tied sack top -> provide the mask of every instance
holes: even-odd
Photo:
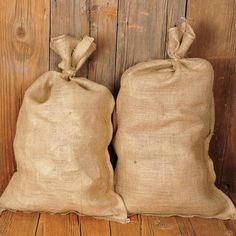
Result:
[[[27,90],[18,117],[14,147],[17,169],[10,182],[0,199],[0,211],[6,210],[33,211],[59,213],[75,212],[79,214],[100,217],[125,223],[129,221],[124,204],[120,196],[114,192],[113,171],[110,161],[107,148],[111,140],[112,132],[111,114],[114,108],[114,98],[107,88],[84,78],[75,78],[76,71],[80,69],[84,62],[95,49],[93,38],[85,37],[80,41],[72,37],[64,35],[51,40],[51,48],[63,59],[59,65],[63,72],[49,71],[40,76]]]
[[[181,25],[170,29],[169,33],[168,52],[170,59],[164,60],[156,60],[140,63],[128,69],[121,78],[121,87],[117,98],[115,116],[116,131],[113,142],[118,158],[116,170],[116,190],[123,198],[129,214],[136,213],[152,214],[164,216],[177,215],[190,217],[195,216],[224,219],[235,218],[236,210],[230,199],[214,185],[215,179],[215,174],[212,161],[208,155],[208,149],[214,126],[214,108],[212,87],[213,87],[214,72],[210,63],[203,59],[197,58],[184,58],[195,37],[194,33],[190,25],[185,20]]]

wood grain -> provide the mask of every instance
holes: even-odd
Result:
[[[95,38],[95,41],[97,45],[97,49],[94,56],[93,60],[89,64],[89,79],[97,82],[106,86],[112,91],[114,86],[115,71],[116,49],[116,44],[117,22],[118,0],[112,0],[108,1],[100,0],[90,0],[90,30],[91,36]]]
[[[6,186],[15,168],[12,142],[15,134],[16,121],[19,109],[21,105],[24,93],[27,87],[42,73],[48,69],[48,58],[49,16],[49,3],[45,1],[11,0],[13,1],[0,1],[0,38],[1,42],[0,51],[0,108],[0,174],[0,194]]]
[[[210,235],[219,236],[232,236],[236,235],[236,223],[232,220],[223,221],[214,219],[187,218],[175,217],[167,217],[141,216],[140,215],[131,217],[131,224],[121,224],[113,222],[109,222],[104,220],[98,220],[91,217],[79,217],[75,214],[63,215],[55,214],[57,215],[52,215],[44,213],[40,214],[40,218],[38,213],[23,213],[19,212],[15,213],[6,211],[0,217],[0,236],[52,236],[56,235],[61,236],[67,235],[80,236],[134,236],[181,236],[212,236]]]
[[[224,221],[215,219],[204,219],[195,217],[191,219],[190,220],[191,224],[196,235],[203,236],[208,236],[212,235],[217,236],[233,236],[232,231],[227,229],[224,223]]]
[[[26,88],[43,72],[50,68],[55,70],[60,59],[53,52],[49,52],[49,38],[62,34],[69,34],[79,37],[90,35],[94,37],[98,47],[97,52],[79,74],[106,86],[117,94],[121,75],[129,67],[139,62],[147,60],[166,57],[166,48],[167,30],[175,24],[181,16],[185,14],[186,0],[152,0],[148,1],[114,0],[109,1],[97,0],[51,0],[51,10],[49,1],[12,0],[12,1],[0,1],[0,37],[1,41],[0,50],[0,155],[0,194],[6,186],[15,168],[12,144],[15,133],[15,127],[17,116]],[[226,191],[236,192],[236,147],[235,143],[236,137],[236,42],[235,20],[236,0],[187,0],[187,17],[195,30],[197,37],[191,49],[190,56],[202,57],[211,61],[215,71],[215,82],[214,89],[216,105],[216,119],[215,134],[211,143],[210,152],[213,158],[218,178],[217,183]],[[236,235],[235,221],[206,220],[197,218],[187,219],[176,217],[165,218],[142,216],[136,216],[132,217],[131,223],[126,225],[94,219],[90,217],[80,217],[79,222],[76,215],[72,214],[66,216],[45,214],[34,213],[30,214],[5,212],[0,217],[0,236],[15,235],[34,235],[37,229],[37,235],[125,235],[194,235],[198,236],[211,235]]]
[[[175,217],[176,220],[179,228],[179,230],[181,234],[181,235],[188,236],[196,236],[196,234],[193,228],[189,219],[187,218],[179,217]]]
[[[81,229],[81,235],[84,236],[110,236],[110,229],[109,222],[105,220],[96,219],[91,217],[87,217],[83,216],[84,217],[80,217]]]
[[[167,31],[170,26],[176,23],[177,19],[182,15],[184,15],[185,9],[185,1],[155,0],[145,1],[139,0],[135,1],[129,0],[120,0],[119,3],[118,28],[117,41],[117,48],[115,92],[117,94],[119,87],[120,78],[123,72],[129,67],[139,62],[151,59],[164,58],[166,54],[165,50],[166,46]]]
[[[181,234],[176,220],[175,217],[165,217],[145,216],[141,216],[142,220],[142,235],[159,236],[181,236]]]
[[[110,227],[111,235],[114,236],[118,235],[120,236],[133,235],[137,236],[141,235],[141,217],[140,215],[136,215],[131,217],[130,218],[130,223],[126,224],[122,224],[114,222],[110,222]]]
[[[90,6],[88,0],[51,0],[51,27],[50,38],[55,37],[64,34],[68,34],[78,38],[81,38],[86,35],[90,35],[90,25],[89,21],[90,13]],[[57,66],[61,59],[50,49],[50,70],[59,70]],[[84,67],[77,73],[81,76],[87,77],[87,65],[86,62]]]
[[[58,214],[54,215],[45,213],[41,213],[39,220],[36,236],[63,236],[67,235],[80,236],[80,225],[78,220],[78,216],[75,214],[62,215]]]
[[[182,17],[185,17],[186,9],[186,1],[188,0],[177,0],[173,1],[169,0],[167,2],[167,6],[166,23],[166,41],[168,38],[168,30],[172,27],[179,23]],[[167,44],[165,40],[165,46],[164,57],[167,58],[168,58],[167,51]]]
[[[236,137],[236,108],[236,92],[235,88],[236,74],[235,66],[236,48],[235,14],[236,10],[236,0],[215,0],[214,2],[209,0],[188,0],[187,16],[192,24],[197,36],[195,41],[192,46],[191,55],[208,59],[213,65],[215,72],[215,81],[214,90],[215,98],[216,120],[214,136],[211,143],[210,149],[210,153],[214,161],[217,177],[217,184],[227,191],[233,191],[233,182],[236,169],[236,162],[234,157],[236,153],[235,143]]]
[[[224,160],[223,163],[221,176],[221,180],[220,180],[223,185],[229,186],[229,192],[236,192],[236,158],[235,160],[236,152],[236,0],[232,1],[228,1],[228,14],[227,12],[229,18],[227,24],[228,22],[228,43],[229,51],[231,51],[229,65],[229,79],[230,83],[229,84],[227,93],[228,93],[227,107],[228,123],[228,130],[226,143],[223,156]]]
[[[107,1],[99,0],[68,0],[70,1],[62,0],[51,0],[51,38],[63,34],[70,34],[77,37],[81,37],[85,35],[89,35],[95,38],[95,42],[97,46],[97,49],[93,56],[89,59],[89,71],[85,69],[86,65],[80,74],[108,87],[112,91],[114,85],[115,69],[116,38],[117,16],[117,8],[118,0]],[[51,51],[50,61],[51,69],[58,70],[57,65],[60,59],[60,58]]]
[[[19,212],[15,213],[7,211],[4,211],[0,217],[0,235],[3,236],[31,236],[35,235],[37,228],[37,226],[39,215],[38,213],[23,213]]]
[[[228,235],[232,235],[232,236],[236,235],[236,221],[234,220],[228,220],[224,222],[225,226],[226,226]]]

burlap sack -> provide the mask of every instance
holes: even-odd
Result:
[[[163,216],[173,215],[211,217],[223,219],[234,218],[236,214],[235,208],[229,198],[214,186],[215,176],[212,162],[208,155],[208,146],[213,132],[214,120],[214,109],[212,89],[214,76],[212,66],[205,60],[197,58],[183,58],[195,37],[194,32],[186,22],[179,26],[169,30],[168,54],[171,59],[165,60],[156,60],[137,64],[126,71],[123,75],[121,81],[121,88],[118,95],[115,115],[117,129],[114,141],[114,146],[118,156],[118,163],[116,171],[116,189],[123,197],[129,213],[138,213],[155,214]]]
[[[113,191],[113,172],[107,149],[112,136],[112,129],[111,116],[114,106],[113,96],[107,88],[84,78],[74,78],[75,73],[95,49],[95,45],[92,38],[86,37],[81,41],[68,36],[61,36],[52,41],[51,46],[54,51],[61,56],[62,61],[59,65],[63,72],[49,71],[36,80],[30,88],[26,91],[23,103],[18,117],[16,134],[14,142],[14,148],[17,165],[17,171],[13,176],[8,186],[0,199],[1,212],[6,209],[25,211],[45,211],[55,213],[64,213],[74,211],[80,214],[102,217],[122,222],[127,222],[127,213],[123,202],[119,195]]]

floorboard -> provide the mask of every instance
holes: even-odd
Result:
[[[110,222],[111,234],[112,236],[117,235],[121,236],[130,235],[140,236],[141,234],[141,216],[136,215],[131,217],[130,216],[130,221],[131,220],[129,224],[122,224],[114,222]]]
[[[24,213],[20,212],[12,213],[14,212],[4,211],[0,217],[0,236],[30,236],[35,235],[37,227],[39,217],[39,213]]]
[[[56,215],[45,213],[41,213],[40,216],[38,224],[36,236],[63,236],[67,235],[80,236],[80,225],[78,220],[78,216],[75,214],[62,215],[56,214]]]
[[[181,234],[176,220],[175,217],[163,217],[145,216],[141,216],[142,218],[142,235],[144,236],[148,235],[153,236],[181,236]]]
[[[195,217],[193,218],[169,217],[161,217],[136,215],[131,217],[131,222],[128,224],[123,224],[101,220],[90,217],[80,216],[80,217],[75,214],[61,215],[55,215],[44,213],[39,214],[37,213],[23,213],[19,212],[15,213],[6,211],[0,217],[0,236],[236,236],[236,221],[230,220],[225,221],[214,219],[203,219]]]
[[[180,231],[181,235],[188,236],[196,236],[196,234],[193,228],[189,219],[187,218],[179,217],[175,217]]]
[[[195,218],[191,218],[190,221],[196,235],[203,236],[221,236],[228,235],[226,236],[233,235],[226,227],[224,223],[224,221],[215,219],[209,219]]]
[[[95,219],[91,217],[87,217],[83,216],[84,217],[80,217],[81,229],[81,235],[84,236],[110,236],[110,228],[109,221]]]

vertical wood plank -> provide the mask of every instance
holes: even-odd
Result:
[[[100,0],[90,0],[90,32],[92,37],[94,37],[97,45],[97,49],[94,55],[94,59],[89,64],[89,79],[93,80],[108,87],[112,92],[114,85],[115,71],[116,49],[116,44],[117,22],[118,0],[112,0],[108,1]]]
[[[124,236],[133,235],[137,236],[141,235],[141,217],[140,215],[136,215],[131,217],[130,218],[130,223],[126,224],[122,224],[115,222],[110,222],[111,235],[114,236]]]
[[[80,217],[81,231],[81,235],[84,236],[110,236],[110,230],[109,221],[104,220],[96,219],[92,217],[82,216],[84,217]]]
[[[12,213],[14,212],[4,211],[0,217],[0,235],[3,236],[31,236],[35,235],[36,232],[39,215],[38,213],[24,213],[20,212]]]
[[[112,0],[108,1],[100,0],[90,0],[90,12],[90,32],[91,36],[95,38],[97,48],[92,58],[89,62],[89,70],[88,79],[92,80],[109,88],[111,92],[113,92],[115,80],[115,66],[116,60],[117,26],[118,0]],[[113,148],[109,145],[109,151],[111,158],[111,162],[114,164],[116,161],[115,154]]]
[[[186,4],[187,0],[178,0],[174,1],[168,0],[167,3],[166,28],[166,35],[165,39],[168,40],[168,30],[172,27],[179,23],[182,17],[185,17],[186,11]],[[164,53],[165,58],[168,58],[167,50],[166,45],[167,45],[167,41],[165,41],[165,49]]]
[[[0,174],[0,193],[4,190],[14,170],[13,140],[15,133],[16,121],[19,109],[26,89],[39,75],[48,69],[48,57],[49,13],[49,5],[48,1],[11,0],[13,1],[0,1],[0,39],[1,43],[0,48],[0,108]]]
[[[87,77],[88,72],[88,79],[93,80],[108,87],[112,91],[114,85],[115,67],[116,40],[117,14],[117,6],[118,0],[107,1],[101,0],[68,0],[70,1],[62,0],[51,0],[51,36],[54,37],[63,34],[70,34],[77,37],[81,37],[85,35],[89,35],[95,38],[95,42],[97,46],[96,52],[94,54],[89,60],[89,71],[84,69],[82,75]],[[51,51],[50,61],[51,69],[58,70],[57,65],[60,59]]]
[[[78,218],[76,214],[72,214],[64,215],[56,214],[54,215],[46,213],[41,213],[38,225],[36,236],[63,236],[67,235],[80,236],[80,225],[78,221]]]
[[[173,26],[181,15],[184,15],[186,2],[183,0],[174,1],[168,0],[155,0],[145,1],[139,0],[135,1],[129,0],[120,0],[119,3],[118,28],[117,43],[117,48],[115,92],[116,94],[118,91],[120,78],[123,72],[129,67],[139,62],[151,59],[164,58],[166,55],[166,47],[167,31],[170,26]]]
[[[167,9],[167,17],[166,15],[167,21],[167,32],[170,27],[174,27],[181,19],[183,17],[185,17],[186,11],[186,6],[187,0],[182,0],[172,1],[170,0],[166,3],[168,4]]]
[[[210,153],[214,161],[217,177],[217,184],[220,186],[221,182],[225,185],[224,189],[230,187],[233,192],[233,179],[236,169],[236,163],[235,159],[236,151],[235,143],[236,135],[236,84],[236,72],[235,68],[236,60],[236,35],[235,24],[236,0],[217,0],[213,1],[207,0],[188,0],[187,15],[195,30],[197,37],[192,47],[191,56],[206,58],[212,63],[215,71],[215,80],[214,91],[215,97],[216,119],[215,130],[210,149]]]
[[[157,236],[181,236],[177,222],[175,218],[176,217],[163,217],[145,216],[141,216],[142,218],[142,235],[144,236],[148,235]]]
[[[206,236],[213,235],[215,236],[232,235],[232,231],[231,230],[227,230],[226,226],[224,225],[224,221],[215,219],[204,219],[195,217],[190,219],[191,224],[196,235],[197,236]]]
[[[90,25],[89,21],[90,9],[89,0],[51,0],[51,37],[55,37],[64,34],[69,34],[75,37],[80,38],[86,35],[90,35]],[[57,66],[61,59],[50,49],[50,69],[55,70],[59,70]],[[79,75],[86,77],[87,75],[87,70],[85,65],[79,73]]]

